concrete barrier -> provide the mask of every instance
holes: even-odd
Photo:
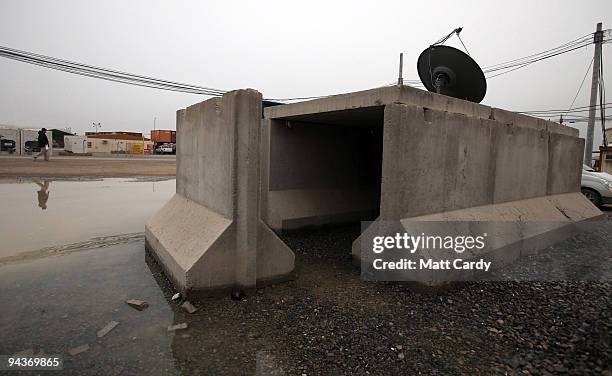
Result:
[[[263,148],[269,148],[272,158],[264,164],[263,174],[273,180],[263,185],[267,224],[277,231],[292,230],[297,223],[303,226],[336,223],[351,219],[387,221],[400,221],[408,232],[417,221],[456,220],[516,223],[518,229],[495,242],[488,252],[499,259],[496,266],[503,266],[520,256],[547,246],[572,233],[569,229],[573,223],[602,218],[602,213],[580,194],[581,151],[584,145],[576,129],[528,116],[407,87],[389,87],[265,109],[265,127],[270,136]],[[368,151],[364,153],[376,164],[381,164],[382,172],[368,174],[368,169],[359,167],[347,176],[355,167],[344,160],[358,161],[359,153],[351,154],[351,144]],[[306,184],[295,180],[291,187],[273,183],[277,177],[303,173],[298,169],[306,158],[309,172],[321,167],[323,174],[310,173]],[[367,149],[360,146],[354,135],[366,132],[373,136]],[[361,260],[361,239],[356,239],[352,250],[355,260]],[[421,282],[429,284],[441,283],[425,273]],[[331,174],[339,179],[331,188],[324,177]],[[277,152],[298,141],[300,147],[284,153]],[[354,192],[369,186],[371,194]],[[355,176],[365,177],[365,181],[355,185]],[[575,215],[566,218],[568,208],[574,208]],[[518,225],[529,222],[526,229]],[[317,156],[323,156],[324,162],[317,160]]]
[[[290,274],[294,266],[294,253],[260,220],[259,207],[259,163],[260,157],[259,142],[262,107],[260,94],[253,90],[238,90],[197,104],[177,112],[177,193],[146,225],[146,247],[158,260],[179,290],[186,294],[196,291],[211,292],[234,289],[244,290],[260,284],[283,279]]]
[[[406,225],[430,220],[532,222],[534,226],[510,232],[488,249],[489,256],[508,262],[558,241],[566,228],[578,222],[600,218],[603,214],[579,193],[583,143],[575,129],[523,115],[407,87],[388,87],[292,104],[269,107],[262,112],[261,95],[253,90],[240,90],[177,111],[177,193],[168,204],[146,224],[147,247],[161,262],[168,274],[182,291],[246,288],[288,277],[294,266],[294,255],[274,233],[307,227],[354,221],[394,221]],[[354,258],[360,260],[360,239],[356,239],[352,250]],[[443,283],[424,274],[423,283]]]

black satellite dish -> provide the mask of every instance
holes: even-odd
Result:
[[[421,53],[418,59],[417,67],[420,78],[426,88],[430,91],[478,103],[482,101],[486,93],[487,86],[485,77],[483,72],[476,62],[469,56],[463,52],[455,48],[443,45],[432,45]]]

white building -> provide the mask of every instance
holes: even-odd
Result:
[[[87,140],[87,136],[72,135],[74,136],[64,136],[64,150],[67,152],[78,154],[86,152],[87,148],[86,144]]]

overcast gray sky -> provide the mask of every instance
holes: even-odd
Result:
[[[1,0],[0,5],[0,45],[128,72],[222,89],[256,88],[266,97],[288,97],[321,95],[373,88],[397,80],[398,53],[404,51],[405,79],[417,79],[416,60],[423,49],[458,26],[463,26],[462,38],[474,59],[483,67],[549,49],[593,31],[597,22],[604,22],[604,29],[612,28],[612,1],[362,1],[120,1],[47,1]],[[200,96],[131,86],[74,75],[0,58],[0,123],[22,126],[70,127],[79,133],[92,130],[92,122],[102,122],[102,130],[150,131],[157,116],[157,129],[175,129],[175,110],[207,98]],[[484,104],[514,110],[568,108],[593,56],[593,47],[587,47],[490,80]],[[612,89],[612,43],[604,48],[604,72]],[[575,105],[588,106],[590,75]],[[448,45],[460,47],[454,37]],[[596,132],[596,141],[601,140],[600,132]]]

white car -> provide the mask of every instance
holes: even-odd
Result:
[[[612,204],[612,175],[605,173],[596,171],[586,165],[583,165],[581,184],[581,191],[594,205],[599,206],[607,204]]]
[[[163,144],[155,149],[155,153],[158,154],[174,154],[174,148],[169,144]]]

